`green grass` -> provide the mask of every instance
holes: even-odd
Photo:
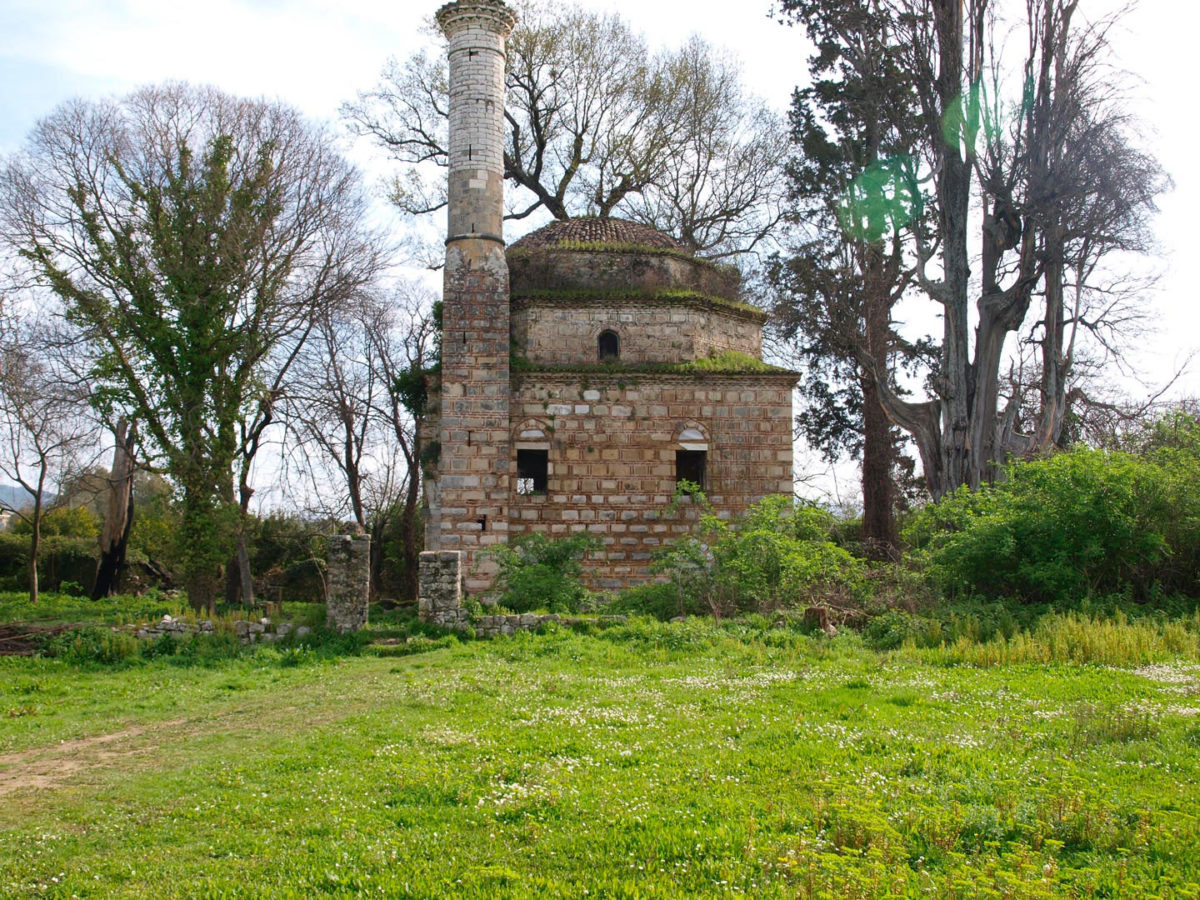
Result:
[[[929,650],[869,651],[852,635],[826,641],[752,622],[719,627],[693,620],[673,626],[638,621],[592,634],[557,632],[470,644],[413,636],[419,655],[332,657],[264,646],[214,666],[188,668],[155,659],[124,671],[84,670],[50,659],[0,658],[0,895],[71,897],[681,897],[685,896],[1200,897],[1200,714],[1200,670],[1193,656],[1139,668],[1050,663],[968,665]]]
[[[159,619],[165,614],[176,616],[181,614],[186,604],[179,598],[152,592],[139,596],[126,595],[93,601],[88,598],[55,593],[42,593],[37,603],[31,603],[27,593],[19,592],[0,593],[0,623],[17,622],[36,622],[42,624],[57,624],[82,622],[115,625]]]

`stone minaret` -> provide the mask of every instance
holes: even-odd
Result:
[[[449,203],[444,280],[439,475],[427,548],[439,551],[462,551],[467,590],[480,591],[492,583],[492,567],[475,557],[481,548],[506,541],[510,480],[509,364],[510,354],[509,280],[502,234],[503,204],[503,143],[505,80],[505,42],[515,23],[515,14],[500,0],[456,0],[440,8],[436,19],[449,41]]]

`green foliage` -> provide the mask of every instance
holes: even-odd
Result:
[[[486,552],[499,564],[498,585],[503,589],[498,599],[501,605],[516,612],[539,610],[562,613],[578,611],[589,595],[581,582],[582,570],[581,560],[588,552],[601,548],[599,537],[583,531],[557,540],[538,532],[532,532],[506,544],[495,547]]]
[[[267,599],[283,598],[291,601],[318,603],[324,601],[324,565],[327,552],[327,536],[337,530],[339,523],[323,520],[313,520],[285,514],[272,514],[261,518],[249,515],[244,521],[249,543],[252,571]]]
[[[48,647],[48,654],[72,665],[95,665],[112,667],[128,664],[141,658],[144,643],[131,633],[100,627],[90,627],[68,632],[54,639]],[[163,648],[150,646],[151,656],[163,654]]]
[[[42,537],[60,536],[74,538],[89,538],[95,540],[99,535],[101,523],[99,518],[92,509],[86,506],[66,506],[53,508],[44,512],[42,517],[40,531]],[[12,534],[28,536],[32,534],[32,527],[30,523],[20,518],[16,518],[9,529]]]
[[[682,580],[673,580],[650,582],[625,589],[604,606],[605,612],[620,614],[641,614],[665,621],[681,616],[698,616],[708,614],[710,610],[702,598],[683,587]]]
[[[984,667],[1027,664],[1042,665],[1052,664],[1130,666],[1162,662],[1181,657],[1200,659],[1200,612],[1189,619],[1166,620],[1145,618],[1130,621],[1119,613],[1112,616],[1088,616],[1070,612],[1042,616],[1031,628],[995,633],[989,637],[981,637],[966,631],[957,635],[943,634],[941,646],[919,651],[928,661]],[[919,635],[916,640],[908,639],[907,644],[921,646]]]
[[[861,603],[869,594],[866,566],[833,541],[834,516],[817,507],[794,504],[789,497],[773,496],[758,502],[732,525],[714,515],[698,485],[681,485],[666,516],[675,516],[684,503],[697,505],[701,511],[695,533],[672,542],[656,555],[653,570],[668,577],[667,587],[629,591],[618,602],[619,608],[638,609],[657,616],[695,613],[703,608],[719,618],[747,612],[767,613],[828,602]]]
[[[0,624],[36,620],[47,624],[84,622],[113,625],[160,619],[165,614],[179,616],[182,607],[178,600],[150,591],[143,595],[116,595],[95,601],[71,595],[42,592],[36,604],[30,604],[27,592],[0,593]]]
[[[283,105],[234,98],[215,90],[176,83],[142,89],[120,100],[66,103],[31,133],[27,153],[13,163],[10,180],[29,185],[31,209],[43,204],[61,210],[59,217],[20,217],[12,236],[23,263],[62,300],[67,319],[92,341],[91,401],[112,419],[125,414],[139,423],[145,454],[169,474],[182,499],[175,554],[194,603],[211,604],[219,568],[232,554],[237,529],[230,526],[237,467],[248,465],[257,445],[255,422],[266,418],[282,376],[317,309],[368,284],[382,264],[376,239],[365,232],[359,182],[323,132]],[[25,165],[38,176],[22,181]]]
[[[862,631],[863,640],[866,646],[876,650],[894,650],[906,644],[913,644],[919,646],[935,646],[940,642],[941,630],[936,621],[915,616],[902,610],[893,609],[872,617]]]
[[[918,548],[936,583],[951,597],[1009,598],[1020,602],[1072,607],[1089,597],[1122,594],[1142,603],[1176,592],[1200,597],[1200,496],[1194,489],[1200,481],[1200,458],[1193,450],[1161,449],[1141,457],[1119,452],[1076,450],[1046,459],[1012,464],[1005,482],[973,492],[963,488],[917,514],[907,531],[907,539]]]
[[[73,537],[54,535],[42,539],[39,549],[39,583],[45,590],[57,591],[64,582],[73,582],[83,585],[90,585],[95,573],[98,549],[95,537]],[[17,534],[0,534],[0,590],[25,590],[28,586],[29,537]]]
[[[415,417],[420,417],[426,414],[428,402],[428,389],[427,385],[431,369],[414,364],[397,375],[392,386],[393,391],[407,411]]]

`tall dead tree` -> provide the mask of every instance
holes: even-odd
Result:
[[[932,184],[933,227],[917,219],[910,231],[919,288],[942,310],[943,332],[932,398],[923,402],[907,402],[881,377],[881,400],[890,417],[910,433],[918,446],[930,491],[937,498],[963,484],[975,487],[996,477],[1007,454],[1032,450],[1037,439],[1018,433],[1000,408],[1008,337],[1022,327],[1041,286],[1048,300],[1048,369],[1043,443],[1056,440],[1061,421],[1062,378],[1062,284],[1070,224],[1072,165],[1066,152],[1076,134],[1109,147],[1129,147],[1128,116],[1093,117],[1088,111],[1104,105],[1104,82],[1083,79],[1086,68],[1072,65],[1072,60],[1101,60],[1106,49],[1102,32],[1075,26],[1077,0],[1028,0],[1023,10],[1030,38],[1015,102],[1006,104],[996,72],[1004,70],[991,0],[895,0],[907,31],[903,39],[922,111],[920,132],[913,136]],[[1125,208],[1144,220],[1165,182],[1153,159],[1141,154],[1141,178],[1094,180],[1084,194],[1088,205]],[[1092,242],[1089,266],[1095,265],[1116,244]],[[884,363],[863,351],[863,362],[883,375]],[[1128,217],[1114,231],[1130,226]]]
[[[114,430],[113,460],[108,479],[108,494],[103,526],[100,536],[100,555],[91,595],[93,601],[119,592],[124,569],[127,545],[132,531],[134,511],[133,485],[135,470],[136,423],[131,424],[126,418],[120,418]]]

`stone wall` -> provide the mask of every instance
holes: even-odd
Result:
[[[595,365],[598,361],[598,335],[605,330],[613,330],[620,337],[620,360],[621,364],[668,364],[708,357],[729,350],[761,358],[761,313],[739,311],[698,300],[693,302],[665,299],[615,303],[574,301],[513,301],[512,334],[518,351],[532,363],[543,365]]]
[[[549,476],[545,495],[511,495],[511,535],[537,530],[554,536],[586,531],[599,536],[605,548],[585,563],[593,589],[620,588],[650,580],[651,555],[665,543],[690,532],[698,513],[687,500],[673,519],[662,516],[674,493],[676,453],[683,428],[698,428],[707,436],[707,497],[721,517],[732,518],[766,495],[792,492],[792,375],[589,376],[530,373],[518,378],[513,411],[514,428],[534,423],[549,436]]]
[[[369,608],[370,540],[365,536],[358,537],[341,535],[329,538],[328,564],[326,582],[327,626],[340,632],[358,631],[367,624]]]
[[[213,634],[217,630],[213,620],[203,619],[194,622],[165,615],[158,622],[126,626],[124,630],[133,632],[140,640],[156,640],[167,634],[177,638],[190,638],[197,634]],[[288,622],[273,624],[271,618],[263,617],[256,620],[237,620],[233,622],[234,632],[242,644],[248,644],[281,640],[294,632],[297,637],[308,636],[313,630],[307,626],[294,627]]]
[[[541,248],[527,251],[515,247],[508,255],[515,297],[527,290],[572,290],[652,293],[663,290],[686,290],[727,299],[736,299],[740,292],[740,276],[735,269],[672,253],[658,253],[629,249],[608,248],[602,249]]]
[[[422,621],[446,627],[458,628],[466,623],[466,612],[463,608],[463,562],[464,554],[459,551],[425,551],[420,554],[419,589],[419,615]]]

